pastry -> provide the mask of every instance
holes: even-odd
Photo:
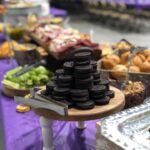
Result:
[[[128,68],[123,65],[117,65],[113,68],[113,72],[111,72],[111,76],[115,79],[120,79],[125,77],[126,75],[127,69]]]
[[[125,52],[121,55],[120,59],[121,57],[121,64],[128,64],[128,60],[130,52],[128,51],[126,52]]]
[[[145,98],[144,93],[145,93],[145,89],[144,85],[140,82],[129,82],[125,87],[123,91],[123,92],[125,95],[125,108],[129,108],[133,107],[137,105],[139,105],[143,103]]]
[[[17,105],[16,107],[16,111],[22,113],[30,111],[30,106],[24,105]]]
[[[138,55],[140,58],[143,63],[146,59],[146,56],[145,58],[144,54],[138,54]]]
[[[144,50],[143,53],[146,58],[150,56],[150,50]]]
[[[134,73],[139,72],[140,72],[140,68],[137,66],[130,66],[129,71]]]
[[[137,55],[135,55],[132,60],[132,64],[139,67],[140,69],[143,64],[143,62],[141,58]]]
[[[116,65],[120,63],[120,58],[118,56],[114,55],[110,55],[106,56],[104,59],[103,57],[102,63],[102,67],[105,69],[111,69],[116,66]]]
[[[141,67],[141,71],[144,72],[150,72],[150,61],[146,60],[142,65]]]

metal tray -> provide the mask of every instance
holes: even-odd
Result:
[[[149,133],[150,125],[150,101],[148,100],[145,104],[138,106],[140,107],[135,107],[131,109],[126,110],[111,116],[102,121],[101,131],[102,135],[103,136],[108,140],[112,142],[118,146],[126,150],[150,150],[150,131]]]

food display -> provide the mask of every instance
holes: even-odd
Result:
[[[96,105],[105,105],[109,103],[110,99],[114,97],[114,91],[109,90],[109,82],[108,80],[104,80],[100,78],[100,73],[97,72],[97,64],[96,62],[91,60],[91,52],[87,52],[81,51],[74,55],[74,57],[73,61],[69,61],[64,63],[63,65],[63,69],[56,70],[55,76],[48,83],[46,86],[46,90],[41,93],[57,101],[61,101],[67,103],[70,107],[74,107],[82,110],[91,109]]]
[[[35,86],[41,86],[46,84],[51,77],[52,77],[53,73],[47,70],[45,67],[41,66],[40,66],[36,68],[34,68],[18,77],[13,76],[15,75],[15,74],[23,69],[24,68],[20,66],[16,68],[7,72],[2,82],[5,85],[11,87],[15,89],[27,89],[31,88]]]
[[[46,47],[47,47],[48,50],[53,53],[62,53],[72,48],[83,46],[86,46],[91,47],[94,49],[98,49],[98,44],[94,43],[92,43],[89,36],[85,34],[79,32],[78,30],[70,28],[66,29],[63,28],[57,25],[49,24],[37,24],[32,27],[33,28],[28,29],[28,32],[31,37],[40,43]]]
[[[10,48],[10,45],[14,47],[17,45],[17,42],[13,41],[9,42],[11,43],[7,42],[2,43],[2,45],[0,47],[0,58],[6,58],[12,56],[13,56],[13,52]]]
[[[123,52],[119,55],[114,54],[110,55],[108,55],[102,59],[102,68],[108,70],[112,70],[111,75],[114,79],[118,79],[123,78],[126,76],[126,72],[127,72],[129,68],[129,72],[134,73],[149,73],[150,71],[150,63],[149,65],[150,59],[150,50],[146,49],[148,50],[144,50],[138,51],[133,54],[132,55],[130,51],[125,51]],[[131,62],[130,64],[129,57],[131,57]]]
[[[125,99],[126,103],[125,104],[125,108],[128,108],[133,107],[139,105],[143,103],[145,98],[145,87],[142,82],[129,82],[125,87],[123,91],[124,95],[125,95]]]

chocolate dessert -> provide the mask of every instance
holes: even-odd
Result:
[[[91,53],[89,52],[84,52],[84,51],[74,55],[74,61],[65,62],[63,66],[63,69],[56,70],[55,76],[53,77],[52,81],[47,84],[46,89],[46,93],[48,93],[54,100],[64,102],[70,105],[68,106],[70,107],[74,107],[82,110],[91,109],[96,105],[105,105],[109,103],[110,99],[114,97],[114,92],[109,90],[109,81],[107,80],[102,80],[100,77],[100,73],[98,73],[96,69],[97,67],[97,62],[91,60]]]

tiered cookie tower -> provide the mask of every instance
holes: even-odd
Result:
[[[57,101],[61,101],[67,103],[69,107],[74,107],[78,109],[91,109],[96,105],[104,105],[109,103],[110,99],[114,97],[114,92],[109,89],[109,81],[100,79],[100,73],[97,72],[97,65],[96,61],[91,60],[91,53],[89,52],[85,52],[81,51],[83,52],[75,53],[73,61],[69,61],[64,63],[63,65],[63,69],[56,70],[55,75],[51,81],[47,84],[45,94],[53,99]]]

